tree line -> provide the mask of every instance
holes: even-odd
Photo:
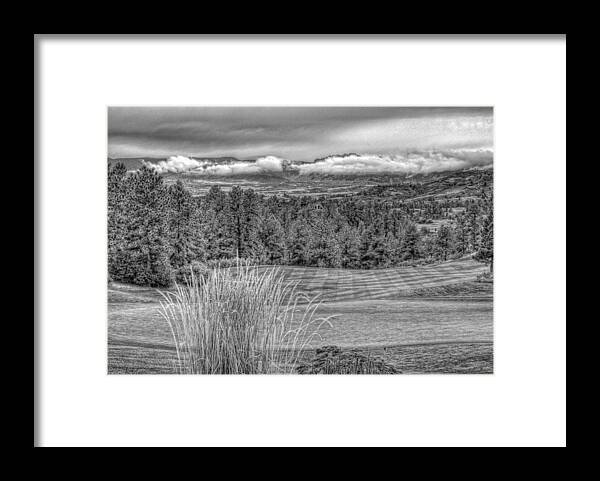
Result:
[[[145,167],[129,174],[123,164],[115,164],[108,171],[108,259],[109,275],[112,280],[152,286],[167,286],[181,273],[198,264],[206,265],[241,258],[259,264],[290,265],[364,269],[382,268],[417,263],[439,262],[470,254],[491,265],[493,254],[493,215],[491,198],[471,199],[446,205],[434,200],[414,202],[372,198],[364,199],[299,196],[264,196],[252,190],[233,187],[228,193],[214,186],[203,196],[193,197],[180,180],[168,186],[154,170]],[[440,217],[445,220],[438,228],[434,229],[427,225]]]

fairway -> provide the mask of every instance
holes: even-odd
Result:
[[[364,270],[321,268],[313,267],[295,267],[287,266],[279,267],[289,281],[298,282],[298,289],[312,296],[319,295],[319,299],[325,302],[334,302],[356,300],[392,299],[402,297],[417,289],[431,288],[456,284],[472,280],[488,270],[487,266],[471,260],[456,260],[440,264],[414,267],[404,267],[385,269]]]
[[[289,267],[279,267],[287,279],[298,284],[298,289],[312,296],[318,295],[322,303],[317,312],[318,316],[331,316],[331,326],[322,326],[320,339],[312,346],[333,344],[346,348],[376,352],[392,361],[405,373],[436,372],[491,372],[493,331],[491,287],[482,295],[428,295],[424,297],[414,294],[430,288],[429,292],[436,292],[436,288],[457,287],[459,292],[466,282],[473,284],[478,275],[486,271],[487,267],[471,260],[457,260],[436,265],[376,270],[356,270]],[[108,373],[172,373],[175,355],[169,328],[158,311],[161,297],[156,289],[113,283],[108,288]]]

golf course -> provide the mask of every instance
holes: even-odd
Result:
[[[326,345],[335,345],[345,349],[380,356],[403,373],[493,373],[493,337],[492,282],[482,282],[480,278],[489,268],[483,264],[466,258],[430,265],[363,270],[288,266],[276,267],[288,281],[297,285],[297,290],[321,302],[315,314],[330,320],[319,329],[319,336],[311,341],[311,350]],[[108,285],[108,373],[164,374],[175,373],[176,352],[169,326],[160,313],[161,293],[156,289],[113,282]],[[262,266],[255,268],[261,270],[274,268]]]

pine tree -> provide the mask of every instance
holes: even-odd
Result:
[[[468,231],[465,216],[461,214],[459,214],[456,219],[454,230],[454,236],[455,246],[456,252],[458,256],[462,256],[466,254],[469,248]]]
[[[190,263],[193,257],[194,245],[193,238],[194,234],[193,229],[193,209],[194,205],[192,196],[185,188],[182,182],[179,179],[175,184],[169,187],[168,193],[170,204],[170,215],[169,230],[171,241],[171,251],[170,262],[172,267],[177,269]]]
[[[203,205],[206,209],[203,217],[205,229],[204,231],[207,247],[207,257],[211,259],[231,258],[235,253],[233,239],[230,233],[231,216],[228,196],[216,186],[212,186],[205,197]]]
[[[449,258],[452,252],[453,245],[452,240],[452,230],[446,225],[441,225],[437,232],[436,239],[436,255],[438,259],[445,261]]]
[[[493,272],[493,212],[491,209],[489,213],[486,217],[482,226],[481,232],[479,248],[476,254],[475,258],[490,265],[490,272]]]
[[[348,268],[360,268],[360,236],[357,229],[352,228],[348,224],[344,224],[339,231],[338,236],[340,247],[341,263],[341,267]]]
[[[192,239],[191,244],[191,255],[192,261],[205,262],[208,258],[207,224],[207,213],[205,209],[203,199],[199,198],[192,198],[192,209],[190,222],[191,226]]]
[[[261,207],[259,198],[253,189],[245,189],[242,195],[242,221],[241,236],[240,257],[251,259],[259,258],[264,252],[264,248],[261,244],[259,233],[261,226]],[[281,228],[281,224],[276,228]]]
[[[271,215],[264,219],[259,232],[259,237],[263,250],[263,254],[262,258],[269,264],[282,264],[285,257],[285,233],[279,221],[273,216]]]
[[[118,261],[119,253],[123,248],[124,244],[124,240],[127,230],[127,226],[125,208],[125,198],[127,194],[126,169],[123,163],[118,163],[114,166],[108,168],[108,213],[107,217],[108,237],[108,270],[110,278],[114,280],[121,280],[122,276],[121,267]]]
[[[362,268],[372,268],[377,266],[378,261],[376,249],[376,236],[373,227],[371,226],[361,228],[360,247],[360,264]]]
[[[466,222],[466,232],[467,246],[468,252],[476,252],[478,248],[479,240],[479,226],[477,220],[477,213],[473,207],[468,214]]]
[[[293,265],[304,265],[308,264],[310,258],[309,247],[309,242],[310,238],[308,232],[308,227],[304,220],[301,218],[291,224],[287,250],[288,252],[289,263]]]
[[[161,176],[147,167],[143,167],[128,179],[129,184],[129,192],[126,200],[127,208],[127,233],[124,240],[124,247],[118,254],[124,280],[140,285],[159,286],[168,286],[172,280],[171,266],[169,261],[170,253],[168,238],[168,197]]]
[[[323,213],[316,213],[312,215],[310,227],[309,256],[309,261],[311,265],[315,265],[319,267],[339,267],[341,264],[341,254],[340,245],[334,230],[330,219]]]
[[[416,224],[410,222],[404,227],[401,248],[401,257],[403,261],[410,260],[414,260],[420,257],[420,250],[419,246],[420,242],[420,236]]]
[[[230,237],[232,241],[234,253],[233,253],[235,257],[243,257],[243,217],[244,217],[242,200],[243,196],[242,189],[238,186],[234,186],[229,193],[228,197],[229,203],[229,209],[227,219],[227,225]]]

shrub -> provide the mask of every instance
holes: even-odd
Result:
[[[299,374],[395,374],[400,372],[395,367],[385,362],[380,358],[369,355],[366,356],[357,352],[345,351],[336,346],[325,346],[316,350],[316,354],[310,361],[300,364],[296,369]]]
[[[208,276],[210,269],[207,265],[197,261],[193,261],[193,262],[187,265],[181,267],[175,271],[174,276],[175,282],[183,284],[186,282],[186,279],[193,275],[194,277],[199,278],[204,278]]]
[[[493,274],[490,272],[486,272],[479,274],[476,279],[476,282],[485,283],[492,283],[493,281]]]
[[[328,319],[317,319],[314,314],[319,304],[296,291],[296,285],[285,281],[278,268],[262,271],[240,262],[235,267],[226,269],[218,267],[209,271],[206,277],[188,276],[184,285],[176,284],[174,292],[164,292],[161,313],[170,326],[177,354],[177,369],[180,373],[201,374],[246,374],[291,372],[309,343],[319,336],[318,330]]]
[[[205,262],[205,266],[210,269],[215,268],[234,268],[239,265],[252,266],[256,266],[261,264],[260,259],[256,258],[251,258],[247,257],[245,258],[234,257],[230,258],[210,259]]]

